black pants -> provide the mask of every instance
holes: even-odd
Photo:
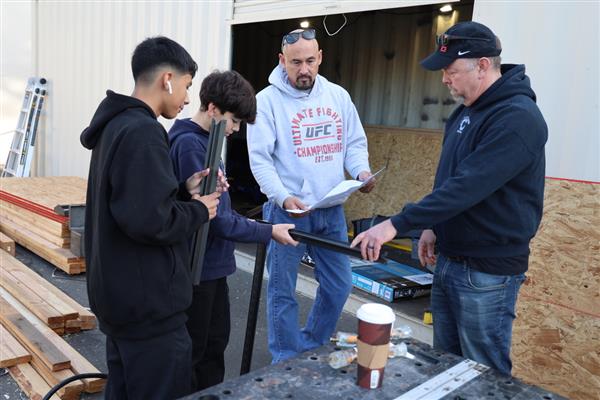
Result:
[[[105,390],[105,399],[111,400],[134,399],[151,399],[164,400],[177,398],[189,394],[190,390],[191,370],[191,341],[185,325],[175,330],[163,335],[149,339],[140,340],[122,339],[106,336],[106,348],[108,372],[108,379]]]
[[[216,280],[204,281],[194,288],[192,305],[188,311],[187,329],[192,340],[192,391],[198,391],[223,382],[225,372],[224,353],[228,343],[230,334],[230,311],[227,281],[225,277]]]

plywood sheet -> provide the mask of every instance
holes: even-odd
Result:
[[[541,226],[531,245],[531,256],[527,280],[520,292],[514,329],[512,351],[515,376],[573,399],[600,399],[600,184],[594,184],[546,179],[544,215]]]
[[[357,219],[371,217],[375,215],[392,215],[398,213],[406,203],[418,201],[431,191],[441,149],[442,131],[436,131],[370,126],[366,126],[365,130],[367,134],[369,150],[369,159],[372,170],[377,170],[387,164],[386,171],[372,192],[368,194],[358,193],[352,195],[345,204],[345,209],[347,222]]]
[[[15,195],[51,209],[60,204],[84,204],[87,187],[87,183],[85,179],[78,177],[69,177],[60,176],[56,177],[38,177],[16,178],[0,178],[0,189],[9,193]]]

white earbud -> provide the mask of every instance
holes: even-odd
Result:
[[[169,93],[170,94],[172,95],[173,93],[172,86],[170,81],[167,81],[167,89]]]

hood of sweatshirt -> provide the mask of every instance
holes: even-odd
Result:
[[[207,142],[209,133],[203,129],[196,123],[189,118],[184,119],[177,119],[169,131],[168,134],[170,144],[172,145],[178,137],[184,134],[194,133],[200,135],[204,137],[204,141]]]
[[[505,99],[519,95],[523,95],[529,97],[535,102],[537,97],[531,87],[529,78],[525,73],[525,65],[503,64],[501,70],[502,76],[487,89],[470,107],[475,110],[487,108],[491,104],[498,103]]]
[[[323,89],[323,80],[326,79],[322,76],[317,74],[313,87],[310,91],[306,90],[298,90],[290,84],[286,70],[281,64],[278,64],[272,71],[269,77],[269,83],[275,86],[276,88],[294,98],[310,98],[319,96],[319,95]]]
[[[155,120],[157,117],[153,111],[145,102],[133,97],[119,94],[108,89],[105,99],[99,105],[88,127],[84,129],[80,137],[81,144],[88,149],[93,149],[96,145],[106,124],[116,116],[127,109],[136,108],[140,108],[146,110]]]

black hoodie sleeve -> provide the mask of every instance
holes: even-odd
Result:
[[[155,120],[137,126],[125,134],[118,146],[109,172],[111,189],[109,202],[111,211],[120,228],[133,239],[143,243],[161,245],[173,244],[185,240],[203,224],[208,221],[208,210],[201,202],[195,201],[186,202],[177,200],[180,188],[174,174],[168,152],[168,143],[163,129]]]
[[[489,196],[513,178],[529,165],[543,149],[543,138],[527,138],[527,133],[536,132],[535,122],[525,110],[509,108],[495,124],[487,130],[485,135],[474,151],[461,161],[452,177],[446,180],[430,194],[417,203],[407,204],[402,212],[392,217],[391,221],[398,232],[405,232],[414,229],[424,229],[445,221],[474,206]],[[518,121],[519,126],[515,126],[511,121]]]

